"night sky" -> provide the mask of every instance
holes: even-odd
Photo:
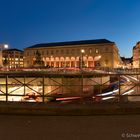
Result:
[[[132,48],[140,38],[140,0],[0,0],[0,44],[7,43],[9,44],[11,48],[15,48],[22,49],[28,47],[37,43],[60,42],[65,41],[84,40],[89,39],[100,39],[105,38],[111,41],[114,41],[118,47],[122,56],[128,57],[132,56]]]

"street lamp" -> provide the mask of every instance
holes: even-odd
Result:
[[[4,44],[4,49],[8,49],[9,48],[8,44]]]
[[[85,50],[83,49],[81,49],[81,68],[83,68],[83,55],[85,52]]]
[[[2,53],[3,49],[8,49],[9,48],[8,44],[4,44],[0,45],[0,67],[3,67],[3,60]]]

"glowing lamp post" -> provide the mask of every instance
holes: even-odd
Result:
[[[6,44],[2,44],[4,45],[0,45],[0,67],[3,67],[3,60],[2,53],[3,49],[8,49],[10,47]]]
[[[85,50],[83,49],[81,49],[81,68],[83,68],[83,55],[85,52]]]
[[[8,44],[4,44],[4,49],[8,49],[9,48]]]

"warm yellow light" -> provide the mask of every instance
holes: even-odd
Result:
[[[85,50],[83,49],[82,48],[81,53],[85,53]]]
[[[95,56],[94,59],[94,61],[97,61],[101,59],[101,55],[97,56]]]

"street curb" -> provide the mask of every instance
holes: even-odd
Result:
[[[83,116],[102,115],[127,115],[140,114],[140,103],[136,102],[132,103],[104,103],[86,104],[65,104],[47,103],[31,103],[5,102],[0,102],[0,114],[19,115],[39,115],[58,116]]]

